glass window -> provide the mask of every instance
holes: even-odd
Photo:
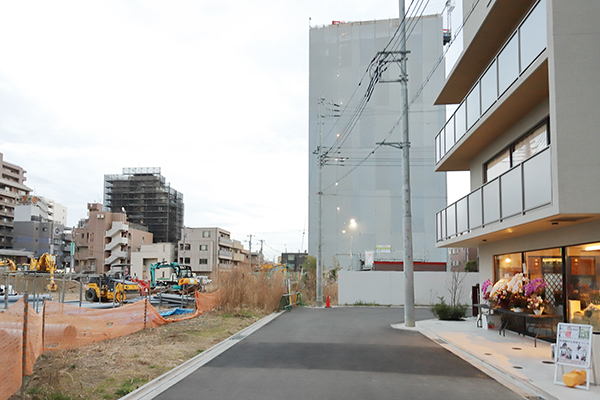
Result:
[[[202,237],[206,238],[210,238],[210,231],[203,231],[202,236]]]
[[[560,308],[555,309],[550,313],[562,314],[563,294],[562,252],[561,248],[548,249],[526,252],[525,257],[526,267],[528,276],[531,281],[539,278],[543,279],[546,286],[544,290],[544,296],[551,306]]]
[[[289,254],[288,257],[288,261],[294,261],[295,259],[295,255]]]
[[[208,245],[204,244],[201,244],[199,248],[200,251],[207,251],[208,249]]]
[[[512,253],[508,254],[498,255],[494,257],[495,269],[495,281],[502,279],[510,279],[515,275],[523,272],[522,260],[521,257],[522,257],[521,253]]]
[[[546,148],[548,145],[547,124],[544,124],[537,128],[522,139],[515,143],[513,152],[512,153],[512,160],[514,166],[522,162]]]
[[[514,35],[507,44],[498,56],[497,63],[498,61],[498,73],[499,93],[501,94],[519,77],[519,59],[518,36]]]
[[[589,324],[594,325],[594,332],[600,332],[600,316],[597,312],[585,311],[591,304],[600,305],[600,272],[596,266],[600,261],[600,243],[592,243],[584,245],[568,247],[566,250],[566,289],[568,313],[568,321],[574,323]]]
[[[208,260],[206,259],[199,259],[199,264],[208,264]]]
[[[495,157],[486,164],[486,182],[489,182],[503,173],[509,170],[511,166],[510,159],[510,151],[511,150],[507,149]]]

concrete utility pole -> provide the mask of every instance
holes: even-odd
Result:
[[[323,143],[323,129],[324,107],[324,98],[320,97],[318,100],[318,114],[319,136],[319,142],[317,152],[318,174],[318,225],[318,241],[316,267],[316,307],[323,307],[323,285],[322,276],[323,272],[322,259],[322,230],[323,188],[322,180],[323,159],[322,149]]]
[[[252,268],[252,234],[251,234],[247,236],[249,236],[249,258],[250,268]]]
[[[404,201],[403,206],[404,216],[403,220],[404,230],[404,261],[403,265],[405,280],[405,294],[404,321],[406,327],[415,327],[414,286],[414,270],[413,261],[412,228],[411,193],[410,182],[410,148],[409,125],[408,82],[406,40],[407,42],[406,31],[405,0],[399,0],[399,5],[401,29],[401,52],[403,52],[403,56],[400,63],[402,78],[402,96],[404,119],[402,140],[403,144],[402,149],[402,166],[404,190]]]

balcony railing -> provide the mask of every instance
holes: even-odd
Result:
[[[550,146],[532,157],[482,186],[436,214],[437,238],[438,242],[450,239],[483,227],[552,203],[552,191]]]
[[[527,69],[547,47],[546,22],[546,0],[540,0],[520,25],[477,82],[435,138],[435,159],[436,165],[449,152],[504,93]]]
[[[223,250],[219,250],[218,254],[220,258],[232,259],[233,257],[233,252]]]

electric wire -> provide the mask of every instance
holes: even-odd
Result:
[[[456,38],[461,31],[480,1],[481,0],[477,0],[458,28],[456,33],[451,40],[448,47],[443,52],[426,78],[409,103],[409,106],[415,102],[431,79],[431,78],[444,60],[446,55],[450,49]],[[355,165],[348,171],[340,177],[333,183],[323,188],[322,192],[334,186],[349,175],[355,170],[366,162],[378,149],[382,147],[385,140],[389,138],[406,114],[406,108],[401,114],[397,121],[394,124],[383,141],[370,151],[360,162]]]

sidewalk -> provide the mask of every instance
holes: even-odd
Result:
[[[550,343],[538,340],[535,348],[533,338],[521,336],[514,332],[506,331],[506,336],[500,336],[498,330],[487,330],[476,327],[475,318],[470,318],[465,321],[446,321],[434,320],[416,321],[416,328],[406,328],[403,324],[391,325],[397,329],[417,330],[434,341],[472,364],[515,392],[527,398],[539,397],[548,400],[570,400],[574,398],[581,400],[600,399],[600,386],[594,386],[592,377],[589,392],[584,389],[572,388],[554,384],[554,364],[552,359]],[[562,371],[559,365],[559,378],[562,382]],[[569,372],[574,368],[566,367],[564,372]]]

